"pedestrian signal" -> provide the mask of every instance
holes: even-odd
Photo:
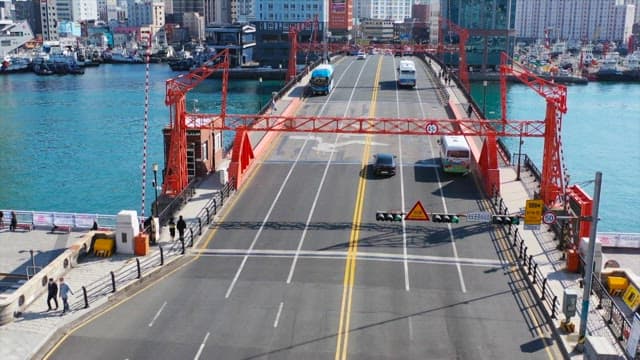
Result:
[[[376,212],[376,220],[379,221],[390,221],[395,222],[402,221],[403,215],[401,212],[383,211],[380,211]]]
[[[457,215],[451,214],[431,214],[431,216],[432,222],[445,223],[459,223],[459,218]]]
[[[493,215],[492,218],[492,224],[501,225],[518,225],[520,221],[520,217],[519,216],[499,215]]]

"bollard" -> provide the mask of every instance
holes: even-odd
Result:
[[[518,259],[522,259],[523,257],[523,249],[524,249],[522,245],[522,242],[520,245],[519,255],[518,253]]]
[[[111,271],[110,274],[111,274],[112,288],[112,292],[116,293],[116,286],[115,275],[113,271]]]
[[[217,201],[214,197],[213,202],[213,203],[214,215],[218,214],[217,213]]]
[[[161,245],[158,245],[160,253],[160,266],[163,266],[164,264],[164,258],[163,249]]]
[[[542,287],[542,291],[541,300],[543,300],[544,302],[545,298],[546,290],[547,278],[544,278],[543,281]]]
[[[529,255],[528,268],[528,275],[531,275],[532,273],[531,266],[533,258],[533,255]]]
[[[189,247],[193,247],[194,241],[194,233],[192,227],[190,230],[191,234],[190,239],[190,243]]]
[[[535,284],[537,280],[537,275],[536,277],[537,271],[537,263],[534,263],[533,275],[533,279],[532,283]]]
[[[136,263],[138,276],[137,277],[139,280],[141,277],[141,271],[139,258],[136,258]]]
[[[85,309],[89,307],[87,292],[85,286],[82,286],[83,296],[84,301],[85,305],[84,307]]]
[[[198,219],[199,234],[202,235],[202,223],[201,218],[198,217],[197,219]],[[208,209],[207,212],[208,214]]]
[[[613,320],[613,309],[614,307],[610,300],[609,320],[608,318],[607,323],[608,325],[612,324]]]
[[[181,252],[184,256],[185,252],[185,246],[184,239],[182,238],[180,240],[181,242],[181,244],[182,252]]]
[[[556,319],[556,309],[557,297],[558,296],[554,295],[552,303],[552,319]]]
[[[518,230],[517,226],[514,232],[514,239],[513,237],[514,241],[513,246],[515,246],[517,239],[519,228]]]
[[[221,204],[220,205],[221,207],[224,206],[224,189],[221,193],[220,191],[220,200]]]
[[[209,208],[205,208],[206,212],[207,224],[211,223],[210,222],[210,217]],[[200,223],[200,218],[199,221]]]

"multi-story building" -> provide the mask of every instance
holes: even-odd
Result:
[[[632,27],[636,11],[635,6],[628,1],[614,0],[566,0],[561,2],[548,0],[519,0],[516,7],[515,26],[518,38],[532,40],[545,38],[545,32],[553,39],[573,41],[627,41],[632,32]],[[529,15],[536,13],[535,17]]]
[[[361,22],[360,26],[360,30],[364,39],[383,42],[390,41],[394,39],[394,23],[392,20],[372,19],[366,19]]]
[[[60,39],[57,31],[58,23],[57,7],[56,0],[40,0],[40,4],[39,8],[40,12],[40,19],[42,35],[43,40],[48,41]]]
[[[205,22],[204,18],[201,14],[193,12],[183,13],[183,25],[188,31],[190,35],[192,40],[199,42],[205,39]]]
[[[165,25],[164,0],[136,0],[130,2],[128,8],[128,26],[133,27],[149,26],[154,29],[154,31]]]
[[[515,32],[514,28],[516,0],[470,0],[460,1],[440,0],[440,16],[469,31],[469,38],[466,44],[467,62],[470,67],[481,69],[496,68],[500,63],[500,54],[505,51],[508,55],[513,53]],[[444,42],[457,43],[459,39],[453,27],[438,30]],[[458,54],[452,54],[442,57],[447,64],[458,65]]]
[[[245,23],[256,19],[256,15],[254,12],[254,0],[230,0],[230,17],[232,23]],[[261,0],[255,0],[256,3],[261,2]],[[257,3],[256,8],[258,7]]]
[[[356,4],[356,16],[362,19],[372,19],[391,20],[396,23],[401,22],[408,18],[411,18],[411,7],[413,2],[410,0],[359,0]]]
[[[204,17],[205,24],[216,23],[217,16],[216,13],[216,2],[222,2],[222,0],[172,0],[173,6],[171,21],[180,24],[184,27],[184,13],[197,13]]]

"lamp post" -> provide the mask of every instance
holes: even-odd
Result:
[[[486,95],[488,82],[485,79],[483,82],[483,117],[486,118]]]
[[[157,179],[158,165],[157,163],[153,163],[152,167],[154,175],[154,180],[153,184],[155,197],[154,208],[154,216],[157,217],[158,215],[158,188]]]
[[[258,79],[259,84],[258,93],[258,98],[259,110],[262,109],[262,105],[260,95],[262,84],[263,80],[261,76]]]
[[[516,181],[519,181],[520,179],[521,163],[521,149],[523,144],[522,135],[522,123],[520,124],[519,143],[518,155],[517,170],[517,174]]]

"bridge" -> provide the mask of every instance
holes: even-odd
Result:
[[[450,224],[421,221],[376,222],[377,210],[408,211],[419,200],[427,213],[463,213],[492,211],[479,177],[450,175],[441,172],[436,136],[409,133],[305,132],[271,132],[265,150],[251,154],[252,162],[242,169],[244,178],[240,188],[185,263],[142,292],[91,321],[70,336],[55,351],[51,358],[79,358],[80,354],[94,354],[96,358],[140,358],[249,359],[268,358],[317,359],[516,358],[562,358],[535,295],[501,240],[502,231],[485,222]],[[450,119],[452,109],[437,71],[416,59],[419,69],[416,89],[397,89],[396,80],[397,57],[374,55],[362,61],[349,56],[335,60],[335,89],[328,96],[304,98],[301,82],[282,100],[290,105],[286,112],[304,119],[319,118]],[[374,176],[371,165],[373,155],[380,152],[395,154],[398,165],[397,175],[384,178]],[[478,156],[487,142],[471,140]]]

